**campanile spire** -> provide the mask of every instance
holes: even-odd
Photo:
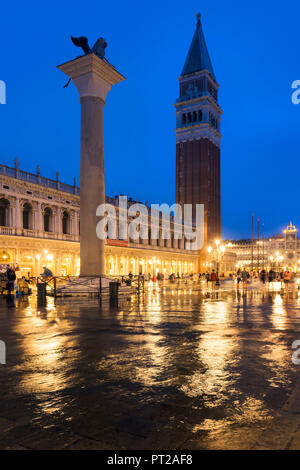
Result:
[[[205,238],[206,242],[219,238],[221,234],[220,189],[220,144],[221,138],[220,127],[222,111],[218,103],[218,86],[206,43],[201,22],[201,17],[198,12],[196,27],[179,81],[179,97],[175,103],[176,111],[176,202],[182,204],[192,204],[194,208],[196,204],[204,204],[205,224]]]

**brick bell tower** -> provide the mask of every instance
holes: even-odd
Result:
[[[205,246],[221,236],[220,178],[220,124],[222,111],[218,104],[218,85],[215,76],[203,33],[200,14],[198,12],[196,28],[179,81],[180,93],[175,105],[176,109],[176,192],[175,199],[178,204],[193,204],[193,214],[195,204],[204,204],[205,233],[204,232]],[[203,254],[202,260],[206,258],[204,247]]]

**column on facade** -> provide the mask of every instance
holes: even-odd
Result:
[[[61,254],[62,253],[58,252],[54,254],[54,259],[55,273],[53,273],[57,276],[60,276],[61,274]]]
[[[22,233],[22,225],[23,227],[22,220],[22,215],[21,211],[20,198],[16,197],[15,199],[14,210],[14,225],[16,230],[16,234],[19,235]]]
[[[36,254],[35,257],[34,271],[33,275],[38,277],[41,272],[41,265],[40,254]]]
[[[43,232],[42,219],[43,221],[42,214],[42,207],[41,202],[38,201],[37,204],[35,222],[34,229],[36,230],[38,235],[39,235]]]
[[[181,239],[179,239],[179,249],[184,250],[185,246],[185,240],[183,235]]]
[[[171,236],[167,239],[166,240],[166,246],[167,248],[171,248]]]
[[[174,238],[173,241],[173,247],[174,249],[178,249],[178,239]]]
[[[73,232],[72,232],[77,240],[78,237],[79,235],[78,216],[78,211],[76,210],[74,210],[73,228]]]
[[[37,204],[36,202],[31,202],[32,211],[30,223],[29,228],[33,230],[36,229],[37,221],[37,213],[38,209]]]
[[[57,233],[58,235],[58,237],[60,237],[62,233],[60,212],[61,212],[59,207],[54,207],[53,210],[53,218],[52,231]]]
[[[159,236],[159,245],[160,247],[164,247],[163,231],[161,230],[160,229]]]
[[[8,226],[13,228],[14,226],[15,228],[15,215],[16,203],[15,199],[9,199],[9,205],[7,209],[8,219]]]
[[[15,261],[19,266],[20,268],[21,264],[21,252],[19,248],[16,248],[15,253]]]

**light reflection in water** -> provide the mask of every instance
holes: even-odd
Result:
[[[220,419],[208,418],[194,426],[194,432],[201,430],[217,431],[233,423],[250,423],[269,418],[269,410],[261,396],[256,396],[241,385],[252,365],[247,355],[250,350],[259,366],[259,371],[263,378],[263,386],[268,391],[273,388],[284,387],[288,384],[291,352],[286,341],[282,340],[282,332],[288,329],[291,316],[288,305],[277,293],[265,294],[250,291],[244,295],[235,291],[211,293],[207,294],[194,289],[160,288],[157,284],[146,290],[145,299],[136,309],[133,303],[116,312],[99,311],[89,319],[92,325],[100,325],[99,342],[105,335],[110,335],[115,349],[107,342],[103,356],[95,349],[94,365],[96,372],[94,379],[99,382],[110,379],[115,383],[122,379],[126,383],[131,382],[151,391],[151,396],[158,401],[169,392],[167,387],[173,387],[174,397],[179,391],[187,402],[215,413],[218,406],[227,417]],[[45,398],[53,392],[60,392],[75,384],[76,376],[68,373],[76,368],[78,358],[76,334],[70,338],[66,332],[73,333],[68,322],[68,309],[58,310],[50,297],[46,308],[36,309],[34,302],[24,303],[22,312],[14,326],[14,332],[21,338],[20,342],[26,362],[14,367],[23,371],[18,386],[18,393],[44,395],[45,399],[37,401],[41,411],[47,414],[62,410],[66,402]],[[85,315],[72,301],[73,315]],[[257,345],[254,354],[249,345],[251,341]],[[74,349],[69,358],[67,351],[70,346]],[[102,332],[102,321],[106,322],[104,336]],[[80,323],[74,320],[74,328],[80,328]],[[78,337],[85,334],[83,329],[78,332]],[[300,301],[294,297],[295,303]],[[124,394],[129,392],[123,388]]]
[[[42,394],[49,394],[49,400],[37,401],[37,406],[41,408],[44,413],[50,414],[56,411],[61,411],[64,403],[59,403],[53,397],[53,393],[64,390],[70,383],[74,382],[74,377],[68,375],[67,347],[72,347],[72,357],[70,362],[76,361],[77,357],[77,353],[73,348],[75,345],[74,341],[69,340],[67,335],[61,334],[63,329],[63,324],[57,315],[55,304],[53,298],[48,298],[47,306],[40,309],[36,308],[34,299],[30,299],[30,301],[24,309],[24,316],[21,316],[15,326],[14,331],[21,339],[22,356],[23,360],[21,364],[14,367],[16,371],[23,371],[22,375],[17,385],[18,393],[24,393],[39,396]]]
[[[286,311],[283,307],[283,300],[280,294],[276,294],[272,306],[272,314],[271,319],[273,324],[276,329],[283,330],[287,325],[287,315]]]

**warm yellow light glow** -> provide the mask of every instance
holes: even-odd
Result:
[[[30,260],[32,258],[29,256],[27,256],[27,260]]]
[[[226,247],[222,246],[220,248],[223,253],[225,252],[225,248]]]
[[[44,252],[44,254],[47,254],[48,252],[49,251],[45,249]]]
[[[208,253],[211,253],[212,249],[213,248],[209,247],[207,249]]]
[[[215,242],[217,246],[220,244],[220,240],[216,240]]]
[[[40,258],[40,254],[37,254],[36,257],[39,261]]]
[[[53,260],[53,255],[49,254],[47,256],[47,260],[49,261]]]

